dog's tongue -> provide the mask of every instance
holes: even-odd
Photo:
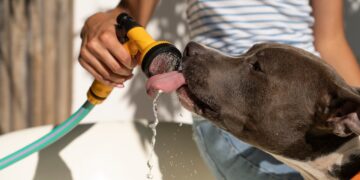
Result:
[[[177,71],[172,71],[166,73],[155,75],[149,78],[146,85],[147,93],[151,96],[153,96],[155,91],[157,90],[161,90],[163,92],[172,92],[176,90],[185,83],[185,80],[183,74]]]

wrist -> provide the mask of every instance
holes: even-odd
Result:
[[[116,19],[119,14],[123,12],[129,13],[130,12],[126,9],[122,7],[119,7],[119,6],[115,8],[107,11],[104,13],[106,13],[113,18]]]

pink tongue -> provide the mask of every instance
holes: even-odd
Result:
[[[147,82],[146,87],[147,91],[150,96],[151,96],[155,95],[153,94],[156,90],[160,90],[164,92],[172,92],[176,90],[185,83],[185,80],[183,74],[177,71],[171,71],[171,72],[155,75],[149,78]]]

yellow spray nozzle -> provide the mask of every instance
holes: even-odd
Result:
[[[162,73],[168,71],[177,69],[179,65],[179,61],[181,58],[181,53],[175,46],[170,43],[166,41],[155,41],[146,31],[143,27],[133,20],[134,19],[125,13],[121,13],[117,18],[117,21],[119,29],[118,33],[120,37],[120,41],[124,41],[129,40],[135,45],[140,53],[140,59],[138,59],[144,73],[149,77],[155,74]],[[162,69],[156,69],[156,67],[151,66],[155,60],[158,62],[157,65],[162,64]]]
[[[152,45],[153,43],[157,43],[156,42],[146,31],[143,27],[139,26],[138,26],[129,30],[126,35],[131,41],[135,43],[141,53],[146,49]]]
[[[144,28],[131,19],[132,18],[125,14],[120,14],[118,18],[118,26],[116,30],[119,40],[123,43],[123,47],[127,50],[132,58],[140,51],[141,52],[150,44],[155,42],[150,35],[146,32]],[[88,101],[94,105],[100,104],[108,97],[111,92],[113,88],[112,86],[106,85],[96,80],[94,80],[92,84],[87,93],[87,97]],[[139,63],[143,60],[141,59]]]
[[[156,41],[148,34],[144,28],[139,26],[140,27],[135,27],[131,29],[127,32],[127,37],[132,41],[130,42],[134,43],[140,53],[139,65],[140,63],[141,65],[143,61],[145,56],[147,55],[150,50],[157,46],[161,44],[166,44],[171,45],[169,42],[165,41]]]
[[[117,23],[118,23],[116,32],[118,38],[125,48],[133,58],[140,52],[139,64],[141,64],[143,71],[148,76],[154,75],[150,72],[149,67],[152,62],[154,58],[163,53],[170,53],[179,59],[181,58],[181,54],[179,50],[173,45],[166,41],[155,41],[146,31],[146,30],[125,13],[121,13],[117,18]],[[107,96],[111,93],[113,87],[103,84],[95,80],[91,86],[87,94],[88,100],[91,103],[95,105],[100,103],[105,100]]]

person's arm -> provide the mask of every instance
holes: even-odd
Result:
[[[346,39],[344,31],[343,16],[343,0],[314,0],[311,1],[313,9],[313,13],[315,20],[314,28],[315,44],[316,50],[320,53],[323,59],[335,68],[338,73],[351,85],[356,86],[360,86],[360,69],[355,57]]]
[[[82,29],[81,33],[82,43],[79,58],[79,63],[99,81],[112,86],[123,87],[123,82],[132,77],[132,70],[136,65],[135,59],[133,61],[128,53],[117,39],[115,30],[116,18],[122,12],[127,12],[137,20],[137,22],[144,26],[147,24],[157,4],[158,0],[122,0],[117,7],[108,11],[96,13],[87,19]]]
[[[142,26],[146,26],[146,25],[149,21],[153,13],[158,2],[158,0],[124,0],[120,2],[119,7],[120,7],[127,10],[128,13],[137,20],[137,22],[141,24]]]

